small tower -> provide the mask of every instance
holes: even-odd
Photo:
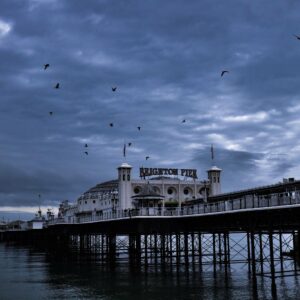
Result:
[[[118,168],[118,194],[120,209],[128,209],[132,208],[132,203],[131,196],[132,192],[131,191],[132,187],[131,186],[131,171],[132,167],[128,164],[126,163],[122,163]]]
[[[216,195],[221,193],[221,179],[220,177],[222,169],[219,168],[215,166],[212,166],[208,171],[207,169],[208,177],[208,178],[210,182],[210,191],[209,195],[212,196]]]

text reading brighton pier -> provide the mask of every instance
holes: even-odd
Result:
[[[189,177],[197,179],[197,170],[195,169],[186,169],[160,168],[142,168],[144,167],[140,168],[140,176],[141,178],[149,176],[158,175],[173,175],[178,176],[180,173],[180,177],[181,176]]]

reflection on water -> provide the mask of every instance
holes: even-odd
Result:
[[[219,267],[215,274],[210,266],[205,266],[201,272],[197,266],[187,268],[183,267],[149,267],[145,271],[144,267],[133,268],[124,263],[113,267],[107,266],[94,262],[83,260],[71,261],[63,257],[57,258],[42,252],[19,247],[7,246],[0,244],[0,299],[167,299],[252,299],[252,292],[251,281],[248,276],[247,266],[243,264],[232,265],[228,271],[228,276],[225,276],[225,270]],[[278,299],[300,299],[298,277],[277,278]],[[271,299],[270,280],[266,278],[258,278],[258,293],[259,299]]]

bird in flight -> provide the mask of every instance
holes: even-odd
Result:
[[[140,132],[141,128],[139,125],[137,128]]]
[[[186,122],[185,118],[183,121],[182,119],[182,123],[185,123]]]
[[[60,84],[58,83],[55,85],[55,89],[59,89],[60,88]]]
[[[88,155],[88,152],[87,151],[83,152],[87,155]]]
[[[44,64],[44,69],[45,71],[48,67],[49,69],[50,64],[46,63],[48,64]]]
[[[110,123],[109,126],[112,127],[115,125],[112,123]]]
[[[117,89],[117,87],[115,86],[113,87],[112,88],[112,92],[115,92]]]
[[[148,156],[146,156],[145,159],[147,160],[151,157]]]
[[[129,148],[132,144],[130,141],[128,144]]]
[[[85,148],[89,147],[88,146],[88,144],[85,144]]]
[[[52,116],[53,114],[52,110],[51,112],[50,110],[49,115]]]
[[[300,40],[300,36],[296,35],[293,35],[299,40]]]
[[[229,73],[229,71],[225,70],[224,69],[221,73],[221,77],[223,77],[225,73]]]

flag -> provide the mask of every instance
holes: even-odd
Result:
[[[126,145],[124,142],[123,152],[123,156],[125,159],[126,155]]]
[[[213,145],[211,145],[211,159],[214,160],[214,152]]]

